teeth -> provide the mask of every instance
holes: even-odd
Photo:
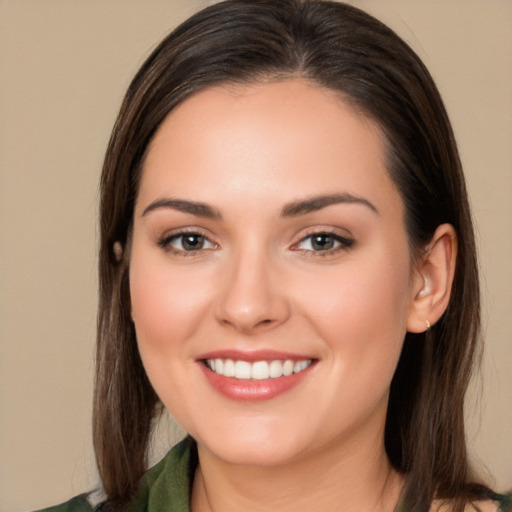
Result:
[[[283,365],[283,375],[288,376],[292,374],[294,369],[294,365],[293,361],[289,360],[286,360]]]
[[[282,376],[283,372],[283,366],[281,361],[277,360],[276,361],[272,361],[269,366],[269,373],[271,378],[277,378]]]
[[[222,364],[223,368],[221,368],[222,374],[223,375],[227,377],[234,377],[235,375],[235,365],[233,361],[231,360],[227,360]]]
[[[307,368],[308,364],[309,365],[307,361],[297,361],[294,366],[294,373],[298,373],[303,370]]]
[[[284,376],[288,376],[294,373],[298,373],[309,367],[312,362],[310,359],[297,361],[287,360],[283,361],[279,360],[250,362],[240,360],[234,361],[230,359],[207,359],[206,364],[209,369],[218,374],[227,377],[233,377],[237,379],[243,379],[264,380],[270,378],[278,378]]]
[[[251,373],[251,378],[257,380],[269,379],[270,372],[268,363],[264,361],[260,361],[252,364]]]
[[[245,361],[236,361],[235,366],[235,378],[240,379],[250,379],[251,377],[251,365],[249,362]]]

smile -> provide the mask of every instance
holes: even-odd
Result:
[[[288,360],[278,360],[250,362],[241,360],[223,359],[216,359],[206,359],[205,364],[212,372],[225,377],[231,377],[237,379],[266,380],[264,379],[285,377],[302,372],[311,365],[312,360],[310,359],[296,361]]]

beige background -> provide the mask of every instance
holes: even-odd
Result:
[[[97,184],[103,153],[122,95],[137,67],[168,30],[206,2],[198,0],[0,0],[0,467],[0,511],[19,511],[53,504],[92,487],[96,480],[90,437],[90,412],[96,295],[95,230]],[[481,421],[473,392],[469,410],[469,439],[474,453],[489,467],[499,488],[512,487],[512,264],[512,2],[508,0],[362,0],[354,3],[373,13],[396,29],[419,53],[431,70],[446,101],[460,145],[479,233],[486,317],[486,350]]]

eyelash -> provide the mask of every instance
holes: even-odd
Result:
[[[302,237],[300,241],[292,246],[292,250],[300,251],[309,256],[314,257],[326,257],[337,253],[341,251],[345,251],[353,247],[355,242],[354,240],[340,235],[334,232],[325,230],[321,230],[319,231],[313,231]],[[334,245],[332,248],[325,250],[319,250],[299,248],[298,246],[310,239],[310,245],[313,245],[313,237],[320,237],[323,236],[332,239]]]
[[[218,245],[211,241],[208,237],[197,231],[193,230],[185,230],[165,236],[158,241],[158,246],[164,250],[184,257],[196,256],[202,253],[202,252],[216,249]],[[200,238],[203,240],[203,244],[206,243],[213,245],[207,248],[201,247],[197,249],[187,250],[183,248],[181,249],[171,246],[172,243],[181,239],[181,245],[182,247],[186,236]]]
[[[311,257],[325,257],[343,251],[350,249],[354,244],[354,240],[326,230],[313,231],[304,236],[296,243],[290,249],[301,252]],[[158,241],[158,246],[164,250],[184,257],[197,256],[205,251],[214,250],[219,247],[216,243],[212,242],[208,237],[197,231],[193,230],[184,230],[177,233],[167,235]],[[181,244],[182,248],[186,236],[201,238],[204,243],[212,245],[206,248],[203,246],[197,249],[185,250],[187,249],[172,247],[172,243],[181,239]],[[311,239],[310,245],[312,246],[313,242],[313,237],[323,237],[330,238],[334,246],[326,250],[315,250],[312,248],[305,249],[298,246]]]

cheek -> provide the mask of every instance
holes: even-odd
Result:
[[[408,255],[408,251],[402,252],[391,251],[377,258],[357,259],[341,267],[338,272],[326,275],[316,281],[315,286],[309,286],[309,291],[302,303],[302,309],[308,312],[312,324],[316,326],[322,338],[327,341],[330,349],[338,354],[337,363],[343,374],[361,372],[368,374],[379,373],[391,377],[396,366],[406,332],[406,325],[410,296],[409,260],[402,255]]]
[[[174,268],[166,262],[165,257],[146,256],[142,249],[139,254],[135,249],[132,257],[130,269],[130,288],[132,308],[139,346],[142,355],[150,351],[157,350],[161,352],[173,352],[184,349],[182,342],[192,336],[200,324],[200,320],[204,315],[210,301],[210,292],[204,281],[204,277],[199,273],[184,272]]]
[[[205,317],[210,301],[210,288],[204,285],[205,276],[200,273],[192,273],[171,267],[165,259],[144,253],[143,248],[139,253],[136,248],[132,253],[130,272],[130,292],[138,347],[141,358],[148,377],[157,394],[172,414],[186,425],[190,406],[189,398],[197,395],[196,382],[192,377],[196,369],[190,340],[198,337],[198,332],[201,328],[201,319]]]
[[[303,294],[309,308],[324,318],[324,323],[335,326],[349,322],[354,322],[358,323],[364,320],[374,323],[375,321],[384,322],[383,327],[390,322],[392,324],[399,323],[408,310],[410,291],[408,264],[394,263],[392,259],[388,258],[387,262],[380,260],[363,264],[359,261],[343,266],[337,271],[315,276],[315,282],[308,282],[308,294]]]

